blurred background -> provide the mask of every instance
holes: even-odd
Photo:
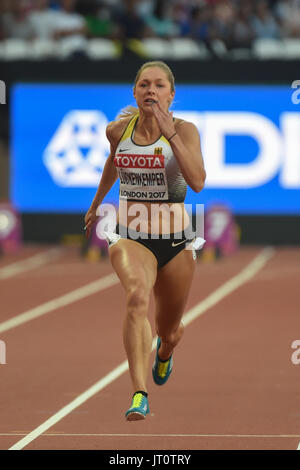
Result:
[[[194,210],[197,204],[205,205],[207,249],[212,248],[216,254],[233,252],[239,244],[299,244],[300,218],[300,0],[0,0],[0,250],[2,254],[16,249],[22,243],[78,243],[87,252],[83,234],[83,218],[94,196],[109,150],[104,128],[127,104],[133,104],[132,87],[138,68],[147,60],[164,60],[172,69],[176,82],[176,96],[172,107],[175,116],[194,122],[199,129],[207,174],[206,188],[199,194],[188,191],[186,201]],[[104,200],[113,204],[118,203],[118,182]],[[106,249],[98,245],[102,255]]]

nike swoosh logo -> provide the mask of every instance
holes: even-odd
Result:
[[[123,152],[131,149],[120,149],[119,152]]]
[[[174,240],[172,243],[172,247],[176,247],[177,246],[188,241],[187,239],[184,240],[177,243],[174,243]]]

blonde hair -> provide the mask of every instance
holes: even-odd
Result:
[[[170,82],[172,92],[175,91],[175,81],[174,76],[170,68],[165,62],[161,61],[150,61],[143,64],[138,71],[135,78],[134,85],[134,89],[140,77],[140,76],[145,69],[152,67],[158,67],[162,69],[166,73],[168,81]],[[133,117],[139,113],[139,108],[130,105],[120,111],[122,112],[116,117],[119,119],[132,116]]]

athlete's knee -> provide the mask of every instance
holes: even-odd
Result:
[[[163,326],[161,326],[158,321],[157,323],[156,321],[156,330],[157,334],[161,339],[164,343],[169,343],[169,344],[174,346],[178,343],[182,336],[184,332],[184,327],[182,322],[180,322],[179,326],[175,326],[172,330],[167,324]]]
[[[148,307],[149,303],[149,298],[150,294],[144,282],[137,278],[131,281],[127,290],[127,312],[130,314],[136,313],[140,313],[144,314]]]
[[[157,334],[161,339],[164,343],[168,343],[168,344],[172,345],[176,343],[176,336],[175,332],[165,331],[167,330],[157,328]]]

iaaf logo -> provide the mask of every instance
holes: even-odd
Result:
[[[64,118],[45,150],[43,156],[44,162],[49,172],[56,184],[60,186],[77,187],[81,187],[88,186],[93,187],[98,185],[106,160],[109,154],[109,143],[106,137],[106,128],[108,121],[105,115],[99,111],[90,111],[75,110],[68,113]]]
[[[300,188],[300,112],[284,112],[279,115],[279,128],[268,118],[264,115],[252,112],[210,112],[176,111],[176,116],[192,122],[197,126],[201,135],[201,141],[207,175],[206,188],[249,188],[261,186],[270,181],[279,173],[279,184],[285,188]],[[61,186],[83,187],[87,186],[94,187],[98,185],[105,162],[109,152],[109,145],[105,132],[108,121],[105,115],[99,111],[71,111],[64,118],[58,129],[44,152],[44,162],[55,183]],[[225,138],[231,135],[250,136],[257,142],[259,150],[249,163],[226,163],[226,155]],[[125,165],[131,165],[129,160],[122,160]]]

